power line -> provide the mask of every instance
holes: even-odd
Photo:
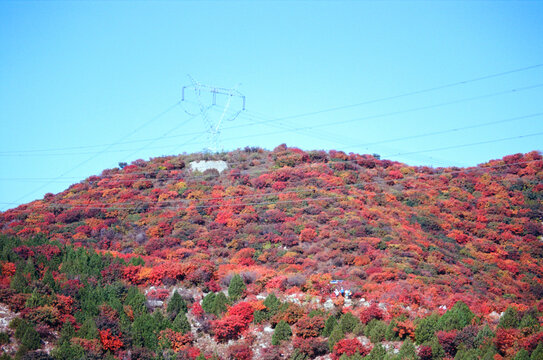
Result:
[[[434,104],[396,111],[378,114],[331,122],[316,124],[310,126],[300,127],[292,130],[303,130],[319,128],[333,126],[355,122],[364,121],[414,112],[436,108],[444,106],[483,99],[506,94],[530,90],[537,88],[543,87],[543,83],[533,85],[505,90],[472,97],[463,98],[451,101]],[[241,136],[237,136],[230,138],[223,139],[223,141],[240,139],[245,138],[253,138],[259,136],[265,136],[283,133],[281,130],[275,132],[271,132]],[[43,156],[59,156],[76,155],[77,153],[72,152],[61,154],[46,154]],[[253,121],[254,125],[266,124],[277,121],[275,120]],[[232,129],[248,126],[246,125],[234,125],[236,126],[224,127],[224,129]],[[181,136],[206,134],[203,132],[194,132],[192,133],[186,133]],[[112,150],[112,152],[123,152],[134,151],[132,149]],[[165,136],[159,138],[166,139],[179,137],[179,135],[174,136]],[[195,144],[194,142],[186,142],[185,145],[190,145]],[[108,148],[101,152],[104,152],[115,144],[111,144]],[[151,148],[153,149],[167,147],[165,146]],[[88,154],[90,153],[78,153],[80,154]],[[170,147],[171,145],[166,146]]]
[[[150,124],[156,121],[177,107],[180,103],[178,100],[177,102],[169,106],[164,110],[159,113],[143,123],[131,132],[122,137],[119,141],[121,141],[131,136]],[[81,162],[72,167],[57,177],[56,180],[66,175],[104,153],[116,143],[113,144],[96,153],[92,156]],[[41,190],[45,187],[51,184],[53,182],[48,182],[17,199],[16,202],[18,202],[27,197]]]
[[[426,93],[457,86],[489,79],[503,76],[519,72],[531,70],[542,67],[543,63],[501,72],[478,77],[437,86],[408,92],[396,95],[389,96],[352,104],[334,107],[315,111],[275,118],[274,121],[283,120],[287,120],[297,118],[304,117],[351,108],[386,101],[392,100],[404,97]]]
[[[502,72],[491,74],[469,79],[463,80],[428,88],[411,91],[405,93],[384,97],[362,102],[334,107],[326,109],[281,117],[271,119],[270,122],[311,116],[327,112],[331,112],[354,107],[392,100],[403,97],[426,93],[452,87],[503,76],[515,73],[536,69],[542,67],[543,63],[533,65],[514,69]],[[0,152],[0,156],[13,153],[21,153],[38,152],[53,151],[74,150],[78,149],[100,147],[121,144],[121,142],[98,145],[79,146],[31,150],[4,151]],[[124,144],[142,142],[156,139],[158,138],[152,138],[150,139],[136,140],[128,142],[122,142]],[[230,127],[226,127],[223,129],[239,128],[240,126],[232,126]],[[180,136],[196,135],[193,133],[182,135]],[[191,101],[185,100],[186,103]]]

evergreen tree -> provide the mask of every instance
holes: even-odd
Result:
[[[174,291],[174,293],[170,299],[170,300],[167,307],[167,311],[173,319],[174,318],[181,312],[186,313],[187,311],[187,304],[177,291]]]
[[[494,333],[487,324],[479,331],[475,339],[474,346],[477,347],[481,346],[486,343],[489,343],[490,339],[494,338],[495,334]]]
[[[415,330],[415,339],[418,344],[422,344],[426,342],[431,340],[435,333],[437,329],[437,324],[439,320],[439,315],[435,313],[427,317],[420,320]]]
[[[403,342],[403,343],[398,354],[398,358],[402,360],[415,360],[417,359],[416,350],[414,345],[412,341],[408,338]]]
[[[31,350],[35,350],[41,347],[41,341],[40,336],[33,326],[29,326],[25,332],[21,339],[21,343],[26,349]]]
[[[39,293],[38,293],[37,289],[34,289],[31,294],[31,295],[27,300],[25,304],[25,307],[30,308],[34,308],[45,305],[47,301],[44,296]]]
[[[378,320],[373,320],[371,321],[373,326],[369,326],[369,330],[367,335],[370,339],[373,344],[381,342],[385,339],[385,335],[388,327],[386,323],[382,321]]]
[[[58,292],[59,288],[58,289],[58,285],[54,279],[54,278],[49,268],[42,279],[42,283],[43,283],[49,287],[53,292]]]
[[[77,333],[78,337],[90,340],[98,338],[99,333],[94,320],[92,317],[88,317],[82,324],[80,328]]]
[[[272,336],[272,345],[280,345],[281,341],[286,340],[290,340],[292,335],[292,331],[288,323],[283,320],[281,320],[276,326],[274,332]]]
[[[68,341],[70,341],[75,335],[75,330],[71,322],[67,321],[63,324],[63,326],[60,333],[59,342]]]
[[[16,271],[16,272],[12,278],[11,277],[10,288],[12,289],[19,293],[26,293],[28,290],[28,282],[25,276],[20,271]]]
[[[397,326],[397,322],[396,319],[392,319],[394,320],[391,320],[386,329],[384,337],[385,337],[385,340],[390,341],[395,341],[400,340],[395,328]]]
[[[335,326],[330,335],[328,340],[328,344],[330,352],[332,352],[335,344],[340,340],[344,339],[344,334],[342,330],[340,325],[338,324],[339,325]]]
[[[459,301],[450,309],[438,320],[437,325],[438,330],[450,331],[453,330],[461,330],[466,326],[471,324],[471,322],[475,315],[474,315],[466,304],[460,301]]]
[[[361,321],[351,313],[349,312],[345,312],[341,317],[339,321],[339,324],[341,328],[344,333],[351,333],[359,322]]]
[[[215,298],[213,306],[213,313],[217,316],[218,316],[227,310],[227,308],[228,300],[223,292],[219,292]]]
[[[539,324],[538,318],[539,314],[535,311],[529,311],[524,314],[524,315],[521,320],[519,325],[519,329],[521,329],[526,333],[534,333],[538,331],[540,327]]]
[[[204,297],[201,304],[203,309],[206,313],[213,313],[215,300],[216,295],[212,292],[210,292]]]
[[[454,360],[474,360],[478,359],[478,355],[479,351],[476,349],[468,349],[462,346],[458,349],[458,350],[455,356]]]
[[[270,314],[270,317],[276,314],[278,311],[281,305],[281,301],[278,299],[274,293],[270,293],[266,298],[263,303],[267,310]]]
[[[429,345],[432,350],[432,360],[439,360],[444,358],[445,356],[445,352],[443,348],[439,342],[436,336],[435,336],[430,340]]]
[[[132,336],[134,345],[138,347],[143,347],[155,351],[158,346],[158,342],[156,330],[156,325],[153,317],[149,314],[146,313],[138,317],[137,317],[132,325]]]
[[[173,330],[182,332],[183,334],[187,333],[191,331],[191,326],[184,312],[181,311],[177,316],[173,322]]]
[[[531,355],[530,360],[539,360],[543,359],[543,342],[539,342],[538,346],[535,348]]]
[[[161,310],[156,310],[153,314],[153,316],[155,323],[157,327],[157,331],[159,332],[168,328],[171,328],[173,325],[171,321],[165,317]]]
[[[335,317],[331,315],[331,316],[328,317],[326,321],[323,329],[321,333],[322,336],[325,337],[329,337],[335,326],[336,328],[337,324],[337,321]]]
[[[73,345],[70,341],[65,341],[58,344],[56,348],[52,352],[53,357],[57,360],[66,360],[83,359],[85,354],[83,348],[77,345]]]
[[[376,344],[373,348],[370,353],[365,359],[366,360],[381,360],[386,358],[387,353],[385,349],[381,344]]]
[[[230,281],[230,283],[228,289],[228,297],[233,301],[239,300],[242,296],[246,289],[245,283],[243,281],[240,275],[239,274],[235,274]]]
[[[528,351],[524,349],[522,349],[518,351],[514,358],[514,360],[530,360],[530,355]]]
[[[141,293],[137,287],[131,287],[128,291],[124,304],[131,306],[135,316],[141,316],[147,312],[146,304],[146,300],[145,296]]]
[[[519,315],[517,309],[513,307],[509,306],[501,317],[497,327],[500,328],[518,328],[519,324],[520,324]]]

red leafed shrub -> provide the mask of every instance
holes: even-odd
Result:
[[[373,319],[375,319],[380,320],[384,318],[384,316],[383,312],[378,306],[375,302],[361,312],[360,315],[360,320],[365,324],[366,324]]]
[[[457,330],[447,332],[445,331],[438,331],[436,334],[437,337],[446,354],[451,355],[449,356],[454,357],[456,353],[456,346],[455,341],[457,334]]]
[[[433,356],[432,355],[432,348],[429,346],[420,346],[418,351],[418,355],[420,359],[421,360],[432,360]]]
[[[100,340],[102,344],[102,348],[105,350],[110,350],[114,352],[124,346],[123,342],[120,339],[121,334],[118,335],[120,336],[115,336],[111,334],[111,330],[110,329],[106,329],[104,330],[100,330],[99,332]]]
[[[13,276],[14,275],[16,270],[16,266],[14,263],[10,262],[5,262],[7,263],[2,264],[1,268],[1,272],[2,276],[9,277]]]
[[[170,329],[166,329],[161,331],[160,332],[158,338],[160,343],[172,349],[177,352],[188,345],[192,344],[194,340],[193,336],[191,332],[184,334],[181,332],[177,332]]]
[[[217,341],[222,342],[239,338],[241,334],[246,328],[246,323],[238,316],[227,316],[224,318],[219,320],[213,321],[212,326],[215,337]]]
[[[169,295],[169,290],[164,288],[160,288],[158,289],[153,289],[148,292],[147,293],[146,295],[148,299],[155,300],[165,300]]]
[[[311,228],[306,228],[301,231],[299,237],[300,242],[310,242],[314,240],[317,236],[317,234],[315,230]]]
[[[318,316],[313,317],[303,316],[296,324],[296,336],[303,338],[318,337],[321,331],[324,327],[324,321],[322,317]]]
[[[219,341],[225,341],[238,338],[245,331],[246,331],[249,325],[253,320],[254,309],[248,302],[241,302],[229,308],[227,315],[222,319],[214,321],[212,325],[216,340]]]
[[[511,329],[499,328],[496,332],[495,343],[498,350],[500,354],[505,355],[508,351],[508,350],[512,348],[520,337],[520,330],[512,328]]]
[[[202,307],[199,302],[195,302],[191,308],[193,316],[194,316],[197,318],[202,318],[204,314],[204,311]]]
[[[543,332],[539,332],[539,333],[534,334],[523,339],[522,342],[522,347],[531,352],[535,349],[540,342],[543,343]]]
[[[293,341],[293,347],[298,350],[309,356],[309,358],[314,358],[328,353],[328,345],[327,340],[321,337],[311,338],[307,338],[295,337]]]
[[[18,255],[26,260],[27,259],[30,257],[34,257],[35,254],[33,250],[31,250],[28,246],[24,245],[23,245],[13,249],[13,253],[14,252]]]
[[[332,357],[335,360],[337,360],[344,354],[348,356],[351,356],[358,353],[363,357],[370,353],[370,348],[366,347],[361,344],[359,340],[355,338],[356,339],[343,339],[337,342],[334,346]]]
[[[396,325],[394,329],[402,340],[408,337],[412,340],[414,340],[415,336],[415,327],[412,321],[408,320],[404,321],[399,321]]]
[[[241,302],[237,304],[228,309],[228,315],[229,317],[236,316],[240,318],[243,323],[247,326],[253,321],[253,317],[254,309],[252,305],[251,307],[251,304],[247,302]]]
[[[235,344],[237,345],[233,345],[228,348],[228,358],[231,360],[248,360],[252,359],[253,354],[251,349],[248,345],[244,344]]]

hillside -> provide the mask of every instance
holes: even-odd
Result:
[[[484,358],[495,355],[510,359],[524,351],[535,356],[543,335],[540,331],[543,291],[543,161],[540,153],[516,154],[470,168],[440,168],[414,167],[368,155],[348,154],[336,151],[305,151],[280,145],[272,151],[252,148],[214,155],[199,154],[172,156],[124,164],[73,185],[66,190],[0,214],[1,252],[0,301],[37,327],[40,347],[56,343],[55,358],[62,358],[62,345],[67,352],[85,348],[87,356],[129,358],[195,358],[199,354],[224,358],[290,358],[355,356],[374,354],[374,359],[393,358],[393,347],[404,349],[401,358]],[[282,319],[292,327],[292,340],[269,344]],[[227,170],[193,170],[190,164],[200,160],[226,161]],[[355,325],[343,327],[341,336],[332,342],[333,321],[344,323],[347,312]],[[179,288],[187,315],[169,305],[178,300],[167,300]],[[139,319],[161,317],[152,328],[133,330]],[[212,304],[222,290],[229,290],[222,311]],[[9,342],[16,342],[17,323],[4,331]],[[466,345],[471,335],[493,340]],[[421,325],[435,320],[427,337],[422,334]],[[456,316],[469,320],[451,325],[447,319]],[[415,341],[417,355],[405,355],[413,344],[408,339]],[[97,285],[108,293],[89,295]],[[136,312],[144,292],[146,304]],[[79,335],[88,326],[96,331]],[[380,325],[383,335],[374,335]],[[189,331],[180,325],[187,321]]]

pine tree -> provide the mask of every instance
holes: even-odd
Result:
[[[227,310],[228,299],[226,297],[223,292],[219,292],[215,298],[213,306],[213,313],[217,316],[218,316]]]
[[[63,326],[61,330],[59,339],[59,343],[65,341],[70,341],[72,337],[73,338],[75,334],[75,330],[71,322],[67,321],[66,321]]]
[[[500,328],[518,328],[519,324],[520,324],[519,315],[517,309],[513,307],[509,306],[501,317],[497,327]]]
[[[292,335],[292,331],[288,323],[287,323],[283,320],[281,320],[276,326],[274,332],[272,336],[272,345],[280,345],[281,341],[286,340],[290,340],[290,339]]]
[[[216,295],[212,292],[210,292],[203,298],[202,302],[202,306],[203,310],[207,313],[213,313],[215,300]]]
[[[339,323],[341,328],[344,333],[351,333],[359,322],[361,321],[351,313],[349,312],[345,312],[341,317]]]
[[[21,340],[21,342],[22,346],[23,346],[29,350],[35,350],[41,347],[41,341],[40,336],[33,326],[29,326],[25,332]]]
[[[365,360],[381,360],[386,358],[387,353],[385,349],[381,344],[376,344],[370,353]]]
[[[334,328],[338,325],[336,318],[333,316],[329,316],[326,321],[323,329],[321,335],[324,337],[329,337]]]
[[[242,296],[246,289],[245,283],[243,281],[240,275],[239,274],[235,274],[232,278],[229,285],[228,290],[228,294],[229,298],[233,301],[239,300]]]
[[[57,360],[67,360],[80,359],[84,357],[84,350],[80,346],[71,344],[71,341],[65,341],[58,344],[56,348],[52,352],[53,357]]]
[[[341,326],[338,324],[339,325],[335,326],[330,335],[328,340],[328,344],[330,352],[332,352],[335,344],[340,340],[344,338],[344,334],[342,330],[341,331]]]
[[[524,349],[522,349],[518,351],[514,358],[514,360],[530,360],[530,355],[528,351]]]
[[[429,345],[432,350],[432,358],[433,360],[437,360],[441,359],[445,357],[445,353],[443,348],[439,342],[436,336],[435,336],[430,340]]]
[[[415,360],[417,359],[416,350],[414,345],[412,341],[408,338],[403,342],[403,343],[398,354],[398,358],[404,360]]]
[[[98,338],[99,333],[94,320],[92,317],[88,317],[82,324],[80,328],[77,333],[78,337],[90,340]]]
[[[167,312],[174,318],[181,312],[186,313],[187,311],[187,304],[177,291],[174,291],[174,293],[170,299],[170,300],[167,307]]]
[[[535,348],[531,355],[530,360],[539,360],[543,359],[543,343],[541,342],[539,342],[538,346]]]
[[[435,333],[437,329],[437,324],[439,320],[439,315],[435,313],[425,318],[421,319],[419,323],[415,329],[415,339],[418,344],[422,344],[426,342],[431,340]]]
[[[156,325],[153,317],[149,314],[146,313],[138,317],[137,317],[132,325],[132,334],[134,345],[140,347],[144,347],[154,351],[158,348],[158,342],[156,330]]]
[[[466,304],[460,301],[459,301],[439,319],[437,323],[437,327],[439,330],[450,331],[455,329],[460,330],[466,326],[471,324],[471,321],[475,316]]]
[[[267,310],[270,314],[271,315],[270,317],[276,314],[279,309],[281,305],[281,301],[278,299],[274,293],[270,293],[266,298],[263,303]]]
[[[191,331],[191,326],[184,312],[179,312],[179,313],[173,322],[173,330],[176,331],[181,332],[185,334]]]

